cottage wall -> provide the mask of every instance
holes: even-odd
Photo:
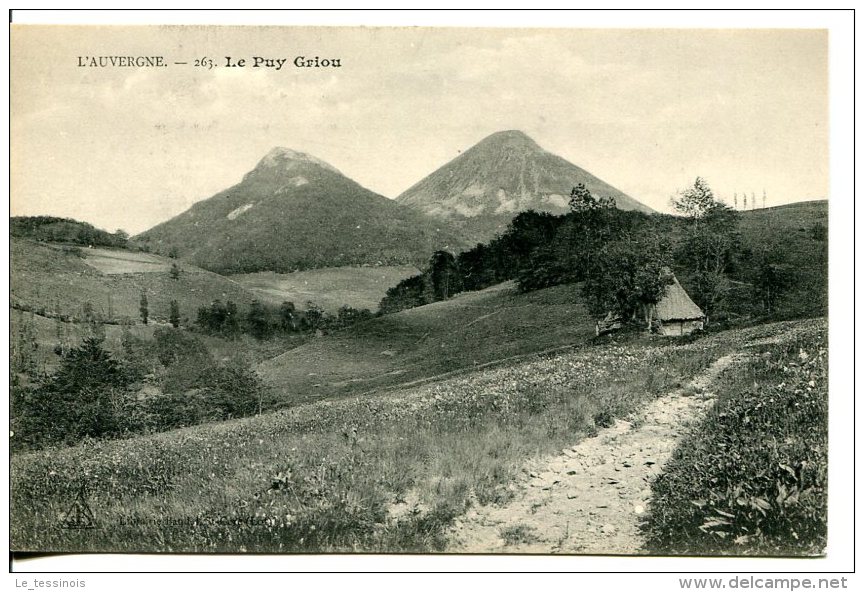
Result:
[[[660,333],[667,336],[676,336],[687,335],[697,330],[701,330],[705,327],[703,322],[700,318],[699,320],[671,321],[665,321],[659,329]]]

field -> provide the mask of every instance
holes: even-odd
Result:
[[[594,335],[594,323],[584,308],[578,285],[561,286],[520,295],[511,282],[480,291],[459,294],[452,299],[380,317],[309,342],[261,364],[258,369],[265,381],[273,388],[276,397],[288,404],[362,393],[473,368],[486,363],[560,347],[583,344]]]
[[[72,248],[20,239],[11,239],[11,257],[10,321],[13,347],[24,341],[37,345],[31,358],[39,371],[52,371],[61,360],[55,349],[59,344],[68,349],[76,346],[93,330],[86,322],[88,306],[105,336],[105,347],[115,355],[121,351],[120,340],[125,329],[137,337],[150,338],[155,327],[168,325],[171,299],[179,303],[182,327],[193,325],[199,307],[209,305],[214,299],[233,300],[242,309],[257,296],[231,280],[183,263],[177,263],[181,273],[175,280],[169,272],[174,260],[149,254],[102,248]],[[234,342],[203,336],[209,348],[221,359],[239,353],[257,362],[280,353],[305,341],[306,335],[294,334],[262,343],[245,337]],[[141,324],[139,308],[142,292],[148,296],[149,325]]]
[[[473,506],[507,502],[520,478],[526,460],[572,445],[615,417],[628,417],[652,399],[677,387],[721,356],[761,342],[759,352],[788,350],[786,343],[821,330],[824,320],[783,323],[720,333],[686,344],[665,340],[648,343],[592,345],[576,351],[530,357],[506,366],[481,370],[431,384],[363,397],[314,403],[256,417],[113,442],[91,442],[67,449],[22,454],[12,457],[12,547],[19,550],[219,552],[446,551],[451,521]],[[80,516],[83,508],[92,510],[93,528],[69,528],[70,516]],[[774,373],[756,378],[767,382],[776,380]]]
[[[171,260],[167,260],[163,257],[141,252],[135,252],[118,249],[96,248],[89,248],[81,251],[85,254],[83,261],[104,274],[116,274],[162,272],[168,272],[171,267]]]
[[[398,284],[401,280],[419,273],[418,268],[409,265],[397,266],[355,267],[340,267],[301,271],[285,274],[266,272],[233,275],[229,277],[265,301],[278,305],[285,301],[294,302],[298,308],[305,308],[306,301],[313,301],[329,313],[336,314],[340,306],[347,305],[357,309],[368,309],[375,312],[387,289]]]
[[[477,505],[505,504],[517,493],[529,461],[589,438],[619,417],[638,423],[639,413],[652,399],[678,389],[720,357],[747,352],[740,374],[724,374],[716,408],[679,447],[662,479],[655,481],[646,529],[647,551],[656,553],[813,554],[824,548],[826,374],[823,318],[726,330],[681,340],[624,333],[594,339],[594,320],[585,308],[580,285],[563,285],[523,294],[507,283],[320,334],[308,332],[260,342],[245,334],[235,341],[202,336],[215,360],[241,357],[254,364],[267,387],[264,415],[112,441],[86,441],[70,448],[15,454],[12,459],[12,542],[15,549],[39,551],[365,552],[448,551],[453,520]],[[13,343],[29,343],[16,337],[32,332],[37,369],[50,372],[59,361],[57,343],[76,344],[94,328],[82,322],[88,313],[104,322],[105,348],[117,355],[124,330],[144,339],[167,322],[169,301],[179,301],[183,326],[192,325],[197,308],[219,298],[244,308],[255,298],[275,305],[289,299],[302,309],[310,299],[331,313],[343,305],[374,310],[387,288],[418,271],[412,267],[335,268],[287,274],[261,273],[224,277],[168,258],[116,249],[77,248],[13,239],[11,317]],[[757,261],[759,248],[779,253],[798,282],[789,286],[772,318],[824,315],[827,305],[826,204],[816,202],[747,212],[741,222],[743,267]],[[71,528],[69,520],[92,509],[95,528]],[[140,294],[148,294],[151,323],[145,327],[138,318]],[[512,524],[504,533],[514,546],[527,535]],[[169,273],[176,262],[180,276]]]
[[[179,262],[180,274],[176,280],[171,277],[169,271],[174,260],[147,254],[129,252],[118,249],[69,249],[22,239],[13,239],[10,244],[11,258],[11,281],[10,300],[13,307],[38,312],[44,316],[65,315],[75,317],[81,316],[85,303],[89,303],[99,318],[111,322],[137,321],[141,294],[147,293],[151,320],[164,322],[168,320],[170,300],[177,300],[185,325],[194,320],[198,306],[208,305],[215,299],[232,300],[239,305],[247,305],[256,297],[237,283],[216,274]]]

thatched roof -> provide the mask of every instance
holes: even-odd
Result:
[[[656,306],[656,316],[660,321],[692,320],[704,318],[704,313],[692,300],[678,281],[673,275],[671,284],[667,285],[665,293]]]

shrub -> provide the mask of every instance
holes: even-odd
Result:
[[[47,443],[74,443],[86,437],[93,438],[116,435],[134,429],[126,420],[126,408],[134,404],[126,390],[131,380],[123,367],[102,347],[102,340],[95,338],[86,338],[78,348],[73,349],[65,356],[57,373],[32,389],[16,389],[13,394],[13,416],[20,433],[19,441],[29,446],[37,446]]]
[[[727,377],[720,400],[696,431],[680,445],[666,471],[653,484],[652,514],[648,523],[649,545],[656,552],[695,554],[721,553],[777,555],[782,554],[805,555],[821,553],[826,541],[827,427],[827,345],[825,333],[796,341],[775,355],[770,353],[750,361],[746,372]]]

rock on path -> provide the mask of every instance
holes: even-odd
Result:
[[[641,424],[637,426],[622,420],[556,456],[540,460],[529,468],[530,479],[514,500],[503,506],[483,506],[471,511],[453,525],[448,553],[541,553],[636,554],[643,553],[639,523],[649,508],[650,484],[670,457],[677,443],[693,422],[701,418],[716,398],[709,388],[719,374],[741,356],[727,355],[717,360],[686,387],[654,400],[646,409]]]

